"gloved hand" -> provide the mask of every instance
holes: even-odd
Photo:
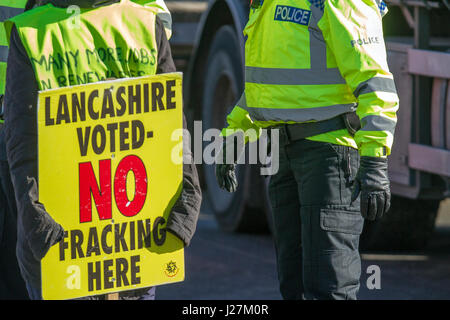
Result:
[[[390,192],[390,185],[388,177],[388,164],[386,158],[371,157],[367,156],[362,156],[360,162],[360,166],[355,179],[355,183],[351,201],[355,201],[361,192],[361,213],[364,218],[372,221],[381,218],[389,210],[390,206],[391,193]]]
[[[229,192],[235,192],[237,189],[238,183],[236,178],[235,169],[236,165],[234,164],[216,164],[216,178],[220,188],[221,188]]]
[[[243,146],[238,146],[233,137],[229,136],[230,137],[225,138],[223,142],[222,149],[218,153],[216,157],[216,167],[215,169],[216,177],[219,187],[229,192],[234,192],[237,190],[238,184],[235,171],[236,167],[236,162],[241,156],[243,152]],[[236,135],[242,134],[240,131]]]

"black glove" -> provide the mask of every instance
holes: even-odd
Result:
[[[222,149],[218,154],[216,158],[216,167],[215,169],[216,177],[219,187],[229,192],[234,192],[237,190],[238,184],[235,172],[237,159],[239,159],[241,152],[239,152],[236,144],[235,144],[233,139],[229,138],[228,139],[224,139]],[[227,147],[231,153],[231,150],[233,153],[227,157]]]
[[[216,178],[220,188],[221,188],[229,192],[235,192],[237,189],[238,183],[236,178],[235,169],[236,165],[234,164],[216,164]]]
[[[390,206],[391,193],[390,192],[390,185],[388,177],[388,166],[387,159],[384,158],[361,156],[360,166],[355,179],[355,183],[352,195],[352,202],[356,200],[359,194],[361,193],[361,213],[364,218],[372,221],[381,218],[389,210]]]

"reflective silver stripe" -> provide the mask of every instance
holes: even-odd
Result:
[[[246,110],[254,121],[281,121],[285,122],[292,121],[296,122],[319,121],[330,119],[344,113],[351,112],[356,110],[356,103],[352,104],[344,104],[311,108],[296,108],[290,109],[268,108],[258,108],[248,107],[243,104],[239,104],[237,105]]]
[[[1,46],[0,44],[0,62],[7,62],[8,52],[9,48],[6,46]]]
[[[323,9],[321,9],[318,5],[313,3],[315,1],[308,0],[308,1],[310,4],[310,8],[314,16],[316,22],[318,22],[322,17],[324,13]],[[317,2],[316,0],[315,2]],[[324,2],[323,0],[322,2]]]
[[[310,29],[310,52],[311,70],[320,70],[324,71],[327,69],[326,50],[326,46],[323,39],[321,40],[317,37],[321,36],[322,38],[322,34],[314,31]]]
[[[246,100],[245,89],[244,91],[240,98],[236,104],[238,106],[242,108],[247,110],[247,104]]]
[[[345,84],[345,81],[337,68],[323,69],[294,69],[272,68],[266,68],[245,66],[245,76],[246,82],[251,83],[274,85],[311,85],[334,84]]]
[[[318,69],[323,71],[327,69],[327,65],[326,44],[324,40],[323,35],[321,31],[318,26],[318,22],[322,16],[323,12],[315,6],[311,6],[312,13],[310,23],[308,27],[310,42],[310,61],[312,70],[318,70]]]
[[[370,115],[365,117],[361,120],[361,126],[362,126],[360,130],[365,131],[385,131],[390,132],[393,136],[394,134],[397,121],[385,117],[374,115]]]
[[[362,94],[364,94],[378,91],[385,92],[393,93],[397,93],[395,83],[393,79],[377,77],[375,77],[370,79],[359,84],[355,91],[354,92],[354,96],[357,97]]]
[[[10,18],[20,14],[24,12],[24,9],[22,8],[15,8],[4,6],[0,6],[0,22],[2,22],[9,19]]]

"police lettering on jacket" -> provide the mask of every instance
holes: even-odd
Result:
[[[379,37],[377,36],[367,36],[367,37],[351,40],[351,46],[354,47],[356,46],[354,45],[360,45],[360,46],[364,45],[375,44],[379,44],[380,42]]]
[[[311,15],[311,11],[304,9],[297,8],[289,6],[277,5],[276,9],[275,14],[274,20],[279,21],[283,21],[296,23],[298,24],[307,26],[309,23]]]

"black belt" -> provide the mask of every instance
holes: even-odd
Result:
[[[342,115],[329,119],[321,121],[304,123],[288,124],[283,125],[274,127],[284,131],[290,141],[294,141],[303,139],[325,133],[338,130],[345,129],[349,130],[350,133],[354,133],[350,129],[346,123],[349,116],[353,117],[355,114],[354,112],[348,114]]]

